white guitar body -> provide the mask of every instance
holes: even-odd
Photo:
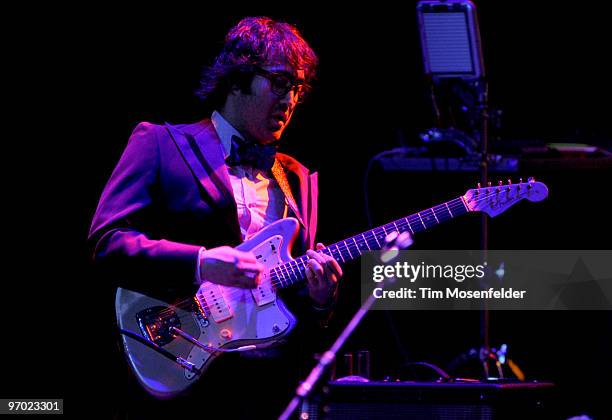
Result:
[[[202,343],[211,347],[229,349],[253,344],[260,348],[270,346],[290,332],[295,325],[295,318],[278,298],[268,276],[269,270],[292,259],[290,249],[298,230],[298,224],[295,219],[287,218],[278,221],[266,227],[249,240],[238,246],[239,250],[253,252],[257,258],[266,268],[261,284],[255,289],[244,289],[221,286],[206,282],[201,285],[190,308],[184,309],[130,290],[119,288],[116,295],[116,311],[119,329],[131,331],[155,342],[158,336],[158,343],[166,350],[192,363],[199,370],[188,369],[154,351],[144,344],[126,335],[122,336],[123,344],[128,360],[138,379],[147,391],[159,398],[170,398],[191,386],[221,352],[199,347],[180,337],[166,332],[169,325],[176,326]],[[165,326],[153,321],[162,313],[166,320]]]

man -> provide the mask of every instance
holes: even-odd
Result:
[[[228,34],[223,48],[211,67],[205,69],[199,93],[212,113],[209,118],[191,125],[167,126],[142,123],[135,129],[121,158],[102,194],[89,235],[98,268],[122,286],[172,298],[187,293],[193,294],[204,281],[232,287],[253,288],[260,282],[264,269],[253,253],[240,251],[233,248],[271,223],[285,217],[296,217],[300,222],[299,234],[293,250],[294,256],[307,252],[306,289],[289,291],[285,296],[304,325],[323,325],[330,315],[342,269],[331,256],[313,251],[317,217],[317,174],[312,174],[293,158],[276,152],[276,148],[298,105],[304,98],[315,72],[317,57],[294,26],[263,18],[244,18]],[[245,385],[249,395],[257,391],[257,374],[246,374],[242,362],[266,365],[270,354],[254,352],[254,356],[242,358],[218,376],[234,389]],[[291,390],[283,387],[282,395],[289,395]],[[280,414],[277,406],[268,413]],[[208,387],[206,393],[221,392]],[[262,407],[249,407],[250,413]],[[292,378],[294,389],[298,378]]]

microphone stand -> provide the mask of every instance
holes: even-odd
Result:
[[[489,180],[488,176],[489,156],[488,133],[489,120],[488,97],[488,83],[484,77],[478,81],[477,101],[480,117],[480,181],[483,187],[488,186]],[[490,324],[489,312],[486,300],[483,303],[483,309],[481,313],[480,333],[482,345],[479,354],[483,367],[485,378],[489,377],[488,361],[490,350],[490,342],[489,338]],[[481,216],[481,248],[485,260],[487,259],[489,236],[489,219],[484,212]]]
[[[279,420],[288,420],[301,402],[307,398],[327,369],[335,359],[337,353],[360,323],[366,314],[375,302],[376,299],[372,293],[361,306],[328,351],[324,353],[308,376],[298,387],[294,396],[279,418]],[[382,251],[381,258],[381,262],[386,263],[391,261],[397,257],[399,250],[409,247],[413,242],[409,232],[404,232],[398,235],[397,232],[391,232],[385,239],[385,246]],[[380,287],[384,288],[388,283],[393,282],[396,278],[390,278],[380,283]]]

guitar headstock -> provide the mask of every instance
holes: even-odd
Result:
[[[477,188],[468,190],[462,198],[470,211],[482,211],[493,217],[501,213],[522,199],[526,199],[533,202],[537,202],[545,199],[548,195],[548,189],[546,185],[541,182],[536,182],[533,178],[529,178],[525,183],[521,178],[518,184],[513,184],[509,179],[507,184],[502,184],[501,180],[497,186],[491,186],[491,182],[488,187],[481,187],[479,183]]]

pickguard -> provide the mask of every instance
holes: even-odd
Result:
[[[254,289],[245,289],[222,286],[210,283],[203,283],[196,296],[210,321],[209,325],[201,331],[199,341],[213,347],[225,347],[230,348],[250,344],[256,344],[258,348],[264,348],[274,344],[277,339],[289,332],[294,322],[293,316],[289,313],[282,302],[277,300],[275,288],[270,279],[269,274],[270,269],[283,263],[280,251],[283,244],[283,238],[280,234],[269,237],[251,249],[258,261],[266,267],[259,286]],[[186,359],[201,369],[210,357],[210,352],[194,346]],[[185,377],[190,380],[196,375],[185,368]]]

